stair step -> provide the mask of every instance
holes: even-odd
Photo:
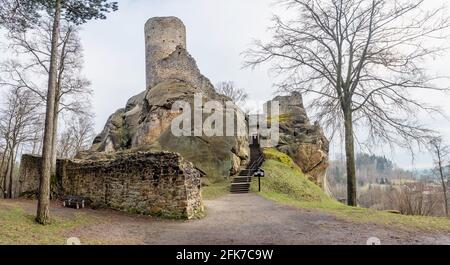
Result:
[[[262,153],[259,149],[259,145],[255,145],[255,146],[250,147],[254,149],[256,148],[258,149],[251,152],[251,158],[249,163],[246,168],[242,169],[239,173],[238,176],[234,177],[230,186],[230,193],[249,193],[251,184],[253,179],[253,175],[261,165],[263,161],[264,161],[262,157]]]
[[[250,188],[249,184],[248,186],[244,186],[244,185],[239,186],[233,185],[235,186],[230,187],[230,189],[249,189]]]
[[[240,183],[232,183],[230,187],[230,192],[235,193],[248,193],[250,189],[250,183],[246,182],[242,182]]]
[[[232,182],[233,183],[251,183],[252,181],[252,179],[250,178],[247,177],[243,178],[234,178]]]
[[[249,187],[233,187],[235,188],[230,188],[230,190],[249,190]]]
[[[248,188],[251,186],[249,185],[233,185],[229,188]]]

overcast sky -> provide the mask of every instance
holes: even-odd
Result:
[[[106,21],[93,21],[84,26],[81,37],[85,52],[85,73],[92,82],[94,93],[94,111],[96,115],[96,130],[100,131],[110,114],[123,107],[129,98],[145,89],[145,70],[144,25],[147,19],[156,16],[176,16],[183,20],[187,28],[187,48],[196,60],[201,71],[215,84],[220,81],[232,80],[240,87],[245,88],[253,101],[264,101],[273,97],[274,90],[272,86],[275,79],[268,74],[268,67],[261,67],[253,71],[241,69],[242,63],[241,52],[250,47],[253,39],[269,39],[267,28],[271,25],[270,19],[274,13],[279,14],[286,11],[273,5],[273,0],[119,0],[119,11],[110,15]],[[429,68],[450,75],[450,56],[446,56],[430,62]],[[407,152],[399,151],[393,154],[385,153],[402,167],[411,168],[411,159]],[[450,122],[445,120],[434,120],[424,119],[425,122],[450,136]],[[450,105],[444,96],[422,95],[434,104],[445,106],[450,117]],[[419,168],[431,166],[431,158],[423,151],[416,157],[415,166]],[[446,0],[426,0],[428,5],[435,5]],[[331,152],[340,151],[334,144]]]
[[[267,69],[261,68],[255,71],[241,69],[242,63],[241,52],[248,48],[253,38],[266,38],[266,29],[272,15],[270,1],[252,0],[160,0],[145,1],[141,0],[119,1],[119,11],[111,15],[104,21],[95,21],[85,26],[81,35],[85,52],[85,72],[92,81],[95,94],[94,98],[97,127],[100,130],[108,116],[118,108],[124,106],[128,98],[144,90],[145,86],[145,65],[144,24],[150,18],[156,16],[176,16],[183,20],[187,28],[187,48],[196,60],[200,69],[213,83],[230,80],[235,81],[238,86],[245,88],[254,100],[266,100],[272,98],[272,86],[273,80],[267,75]]]

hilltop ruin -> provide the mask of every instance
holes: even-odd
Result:
[[[203,211],[201,192],[202,179],[214,180],[227,178],[236,174],[248,164],[250,156],[247,119],[235,119],[235,131],[235,136],[174,136],[171,130],[171,122],[182,113],[182,109],[173,108],[174,103],[182,100],[193,106],[195,95],[200,95],[203,102],[214,101],[224,104],[231,100],[227,97],[217,93],[208,78],[202,75],[195,61],[187,51],[186,38],[186,29],[182,21],[174,17],[159,17],[149,19],[145,25],[146,89],[139,94],[129,99],[125,107],[111,115],[100,134],[96,137],[90,150],[78,154],[75,159],[63,159],[57,161],[57,175],[52,181],[52,191],[55,197],[74,195],[89,197],[95,206],[106,207],[129,212],[174,217],[191,218]],[[328,143],[319,127],[310,123],[303,106],[301,95],[295,93],[289,97],[280,97],[273,99],[281,102],[282,115],[288,114],[289,119],[280,123],[281,143],[276,147],[291,156],[312,180],[321,185],[325,174],[328,158]],[[41,158],[23,155],[20,176],[20,191],[22,195],[38,193]],[[220,115],[245,116],[237,106],[233,105],[231,113],[223,113]]]

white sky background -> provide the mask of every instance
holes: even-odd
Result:
[[[119,0],[119,11],[109,15],[107,20],[90,22],[84,26],[81,35],[85,57],[85,74],[92,82],[94,92],[93,105],[96,116],[96,131],[101,131],[108,117],[118,109],[124,107],[127,100],[145,89],[145,66],[144,25],[147,19],[156,16],[177,16],[184,22],[187,28],[188,50],[196,60],[201,72],[215,84],[221,81],[233,81],[240,87],[245,88],[253,101],[266,101],[273,97],[274,90],[272,85],[276,80],[268,74],[268,66],[260,67],[253,71],[241,69],[243,59],[240,53],[250,47],[253,39],[269,40],[270,36],[267,29],[271,24],[271,18],[274,13],[281,14],[287,11],[272,4],[274,0]],[[428,67],[450,76],[450,51],[448,55],[430,63]],[[391,158],[399,165],[406,168],[411,168],[411,156],[406,152],[398,151],[392,155],[387,149],[386,156]],[[420,95],[434,104],[443,106],[450,117],[450,96]],[[450,121],[440,120],[433,121],[426,118],[424,122],[450,136]],[[431,157],[424,153],[416,156],[415,167],[419,168],[431,166]],[[446,0],[425,0],[432,6],[446,2]],[[333,143],[331,153],[340,152],[340,148]]]

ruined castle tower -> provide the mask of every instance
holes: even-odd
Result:
[[[194,59],[186,49],[186,28],[181,20],[175,17],[157,17],[149,19],[145,25],[146,90],[128,100],[126,106],[118,110],[110,116],[103,130],[95,139],[89,152],[80,153],[78,158],[95,159],[126,150],[130,152],[137,152],[137,150],[168,151],[179,153],[185,159],[193,163],[198,168],[213,178],[228,177],[231,172],[235,173],[248,158],[249,152],[248,137],[241,132],[234,137],[177,137],[172,133],[171,128],[172,121],[182,113],[171,109],[175,101],[184,101],[193,106],[195,95],[201,95],[204,101],[218,101],[224,104],[229,98],[217,93],[209,79],[202,75]],[[242,119],[234,128],[247,128],[246,122]],[[243,116],[241,109],[237,107],[232,111]]]
[[[146,88],[148,89],[157,84],[159,71],[158,66],[161,61],[170,56],[178,47],[186,50],[186,28],[182,21],[176,17],[155,17],[148,20],[145,25],[145,33],[146,65]]]

